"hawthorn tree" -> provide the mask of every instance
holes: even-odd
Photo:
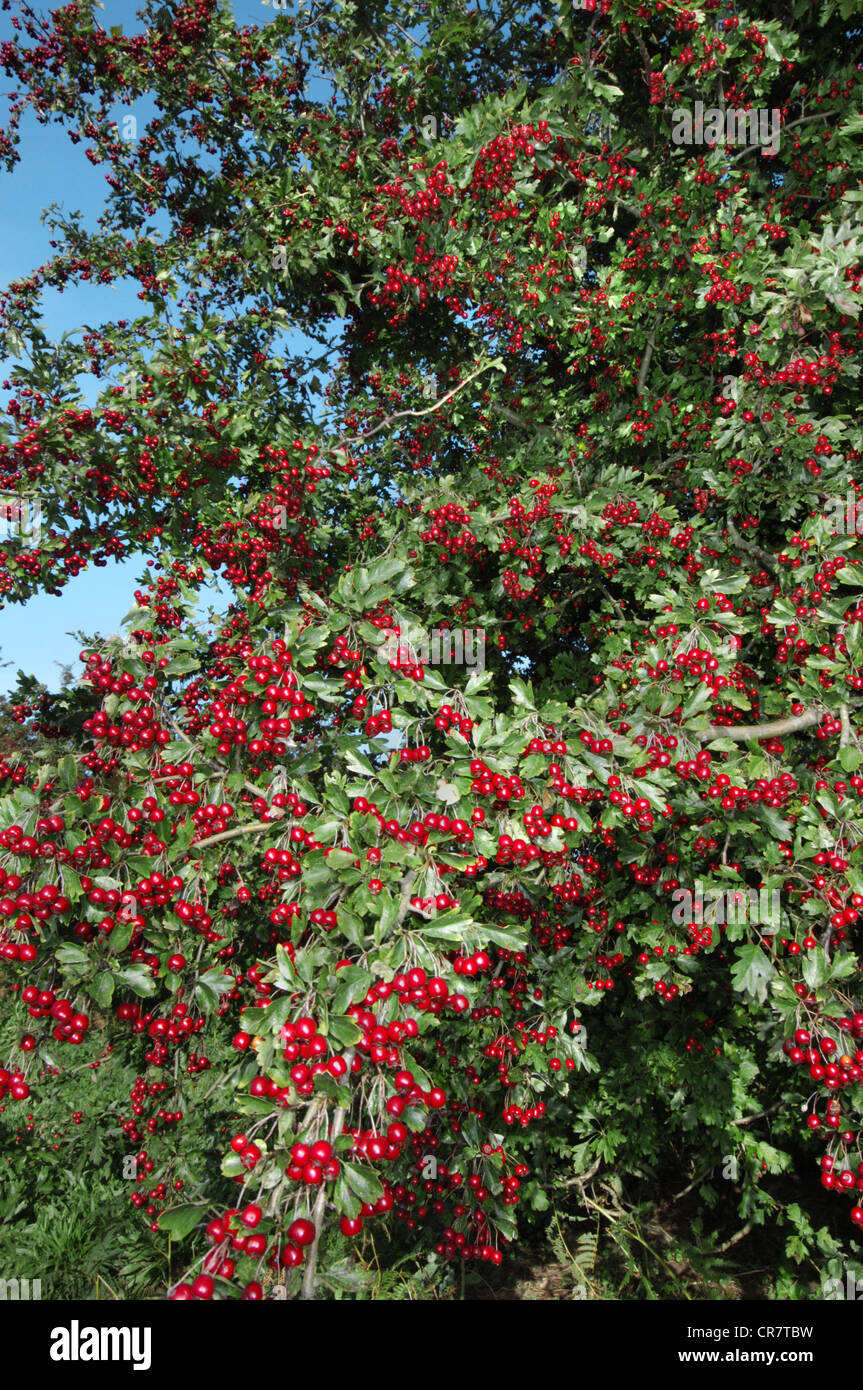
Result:
[[[41,498],[42,536],[4,544],[0,585],[6,603],[57,593],[84,567],[139,553],[149,558],[122,636],[88,640],[76,683],[13,703],[22,736],[4,750],[0,807],[4,1153],[25,1152],[31,1198],[40,1168],[131,1177],[131,1217],[190,1252],[169,1286],[173,1298],[300,1296],[356,1287],[377,1222],[386,1222],[419,1267],[502,1260],[521,1210],[541,1212],[572,1188],[588,1210],[646,1174],[710,1194],[722,1168],[748,1225],[786,1224],[791,1259],[820,1258],[832,1272],[860,1253],[863,837],[860,713],[863,684],[863,575],[853,514],[859,456],[861,39],[851,0],[776,0],[768,6],[601,3],[316,2],[243,28],[214,0],[143,8],[135,33],[111,26],[86,2],[40,17],[25,4],[1,60],[15,91],[1,149],[13,168],[22,113],[62,125],[107,177],[101,214],[48,213],[54,255],[2,295],[10,397],[0,439],[0,487]],[[135,282],[141,313],[53,341],[39,314],[45,289]],[[697,102],[722,118],[772,112],[780,139],[676,142],[672,133]],[[422,660],[429,633],[470,633],[474,666]],[[817,1232],[818,1163],[835,1212]],[[703,889],[711,907],[682,920],[674,905]],[[772,1178],[794,1171],[800,1202],[781,1201]],[[205,607],[216,579],[232,598],[222,617]]]

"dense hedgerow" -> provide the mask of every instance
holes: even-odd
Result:
[[[50,212],[54,255],[1,297],[11,399],[0,432],[0,486],[13,509],[38,496],[42,530],[3,545],[0,594],[7,603],[62,590],[84,566],[147,554],[123,636],[82,636],[81,665],[61,691],[18,689],[0,763],[0,967],[5,1271],[55,1266],[56,1295],[212,1297],[431,1296],[545,1236],[588,1296],[675,1296],[682,1276],[660,1252],[636,1270],[652,1199],[700,1203],[689,1251],[732,1251],[750,1228],[776,1233],[772,1292],[816,1297],[825,1277],[860,1269],[863,988],[861,984],[863,571],[853,509],[859,495],[860,89],[855,8],[844,0],[752,6],[600,5],[322,4],[242,29],[212,0],[164,5],[109,33],[87,3],[24,19],[0,58],[16,91],[1,148],[11,169],[22,112],[62,125],[106,175],[106,209],[89,217]],[[45,290],[136,282],[142,312],[52,343],[37,320]],[[706,144],[695,103],[708,113],[775,113],[769,142]],[[231,597],[227,613],[210,610],[216,578]],[[612,1244],[597,1254],[596,1215]]]

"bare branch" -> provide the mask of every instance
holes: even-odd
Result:
[[[649,92],[650,88],[651,65],[649,55],[641,33],[636,29],[633,36],[639,49],[642,58],[643,70],[646,85]]]
[[[733,523],[729,518],[727,525],[729,534],[736,545],[740,548],[748,552],[761,561],[763,565],[775,574],[777,570],[776,558],[767,551],[740,535]]]
[[[244,826],[221,832],[192,843],[189,847],[189,853],[210,845],[267,829],[272,828],[273,820],[251,822]],[[280,819],[284,812],[273,812],[273,819]]]
[[[554,435],[559,438],[564,439],[568,438],[565,432],[546,424],[532,425],[521,416],[497,402],[492,402],[490,408],[509,422],[526,431],[535,435],[545,431]]]
[[[813,121],[831,118],[833,113],[829,112],[822,112],[817,114],[799,118],[780,127],[780,135],[790,129]],[[751,145],[741,150],[729,158],[728,163],[733,163],[762,148],[758,145]]]
[[[752,1228],[751,1223],[747,1223],[724,1243],[717,1247],[715,1253],[720,1254],[725,1252],[747,1236],[750,1232]]]
[[[733,1120],[730,1123],[734,1126],[741,1127],[746,1126],[773,1113],[780,1108],[780,1101],[765,1110],[752,1115]]]
[[[752,739],[766,739],[802,731],[816,725],[822,717],[823,709],[813,708],[798,716],[793,716],[759,725],[730,726],[710,725],[705,730],[693,731],[693,736],[702,743],[707,743],[716,738],[725,737],[737,742],[743,742]]]
[[[657,332],[663,316],[662,312],[658,310],[655,316],[653,325],[647,336],[647,342],[640,366],[637,380],[636,393],[637,397],[643,394],[655,347]],[[670,270],[661,289],[659,298],[664,295],[671,278]]]
[[[472,373],[454,388],[431,406],[422,410],[408,410],[397,412],[388,416],[372,429],[354,437],[343,437],[332,447],[331,452],[343,450],[346,446],[363,443],[398,419],[411,417],[418,418],[438,411],[445,403],[456,395],[480,375],[496,364],[490,361]]]
[[[601,1166],[601,1160],[597,1159],[593,1166],[584,1173],[567,1180],[561,1185],[567,1188],[572,1187],[583,1188],[597,1173]]]

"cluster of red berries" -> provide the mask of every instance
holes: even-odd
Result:
[[[791,359],[787,365],[772,374],[772,380],[777,384],[788,384],[796,386],[798,390],[804,387],[821,385],[825,394],[832,394],[832,387],[837,378],[836,368],[838,363],[834,357],[824,355],[813,361],[801,358]],[[828,373],[826,377],[822,379],[822,370]]]
[[[828,1191],[844,1192],[850,1195],[863,1191],[863,1161],[858,1163],[856,1173],[851,1168],[845,1167],[836,1170],[834,1157],[830,1154],[824,1154],[821,1159],[821,1186]],[[863,1229],[863,1207],[858,1200],[851,1209],[850,1216],[853,1223]],[[847,1138],[850,1143],[853,1137],[849,1134]],[[843,1140],[847,1137],[842,1135]]]
[[[394,655],[388,662],[389,669],[394,673],[398,672],[406,678],[420,682],[424,679],[425,669],[421,662],[414,658],[408,647],[399,647]]]
[[[237,1135],[231,1140],[230,1147],[233,1153],[239,1156],[242,1167],[249,1171],[253,1170],[262,1157],[262,1150],[258,1145],[248,1139],[246,1135],[241,1133]]]
[[[405,747],[399,750],[398,759],[400,764],[405,764],[428,761],[431,757],[431,749],[426,745],[421,745],[415,748]]]
[[[842,1105],[835,1092],[863,1083],[863,1047],[858,1046],[852,1051],[853,1043],[863,1043],[863,1012],[858,1012],[849,1017],[821,1020],[815,1033],[807,1028],[797,1028],[793,1038],[784,1040],[783,1051],[792,1063],[806,1067],[810,1077],[829,1095],[823,1116],[814,1109],[807,1115],[807,1127],[814,1132],[824,1128],[836,1132],[844,1152],[855,1141],[855,1134],[849,1130],[842,1130]],[[823,1188],[852,1195],[863,1190],[863,1161],[859,1164],[856,1176],[848,1166],[834,1172],[834,1156],[826,1153],[821,1161]],[[863,1225],[863,1207],[855,1205],[850,1215],[855,1224]]]
[[[782,1049],[793,1063],[808,1066],[810,1077],[814,1080],[822,1083],[826,1090],[833,1091],[863,1081],[863,1048],[857,1048],[853,1054],[847,1050],[840,1051],[843,1032],[856,1041],[863,1040],[863,1013],[855,1013],[850,1019],[846,1018],[835,1020],[835,1029],[838,1039],[825,1031],[814,1038],[809,1029],[798,1029],[795,1033],[793,1040],[786,1040]]]
[[[168,1185],[163,1180],[146,1192],[133,1192],[130,1196],[130,1202],[137,1209],[143,1209],[144,1215],[150,1218],[150,1230],[156,1234],[160,1228],[158,1222],[159,1208],[163,1206],[168,1197]],[[154,1165],[151,1160],[147,1159],[146,1150],[136,1157],[136,1182],[142,1183]],[[172,1185],[174,1193],[181,1191],[184,1185],[182,1179],[177,1179]]]
[[[325,1140],[319,1140],[311,1144],[298,1142],[293,1145],[290,1155],[290,1161],[285,1170],[286,1174],[291,1180],[313,1186],[335,1181],[341,1171],[341,1165],[330,1142]]]
[[[365,731],[371,738],[379,733],[390,733],[392,730],[392,716],[389,709],[382,709],[377,713],[370,716],[366,719],[365,726]]]
[[[426,844],[432,831],[449,836],[453,836],[466,843],[470,843],[473,838],[473,831],[470,825],[464,820],[433,812],[426,814],[422,821],[414,821],[406,828],[402,827],[398,821],[383,817],[375,803],[370,803],[365,796],[359,796],[354,799],[353,810],[363,815],[371,815],[375,817],[381,830],[400,843],[414,842],[420,845]]]
[[[481,973],[490,969],[492,964],[491,959],[485,951],[479,951],[469,956],[456,956],[452,962],[454,973],[458,975],[464,975],[470,977]]]
[[[410,905],[413,909],[424,912],[438,911],[442,912],[458,906],[458,900],[445,893],[439,893],[435,895],[423,897],[415,896],[410,899]]]
[[[56,1041],[67,1041],[76,1045],[82,1043],[91,1021],[87,1015],[75,1011],[70,1000],[56,997],[51,990],[40,991],[36,986],[27,986],[22,991],[22,999],[28,1006],[28,1014],[35,1019],[51,1017],[56,1021],[52,1033]]]
[[[475,794],[494,797],[501,807],[510,800],[521,798],[526,794],[519,775],[508,775],[491,772],[482,759],[471,760],[470,769],[473,779],[470,790]]]
[[[680,991],[679,986],[674,983],[668,983],[662,980],[658,980],[655,985],[655,993],[665,1002],[671,1002],[679,995]]]
[[[153,1061],[158,1065],[162,1064],[169,1055],[169,1044],[177,1044],[205,1028],[206,1020],[203,1016],[193,1018],[189,1015],[188,1006],[180,999],[172,1007],[172,1018],[163,1018],[144,1011],[139,1003],[121,1003],[116,1010],[117,1021],[129,1023],[132,1035],[141,1035],[145,1033],[154,1040],[155,1046],[146,1056],[148,1061]]]
[[[281,1243],[271,1242],[267,1234],[256,1229],[265,1219],[261,1207],[255,1203],[249,1203],[242,1209],[232,1208],[208,1223],[206,1230],[212,1247],[203,1260],[203,1271],[191,1284],[184,1282],[177,1285],[170,1295],[171,1300],[188,1301],[210,1301],[216,1289],[216,1278],[232,1280],[236,1273],[236,1255],[257,1263],[266,1256],[266,1265],[271,1270],[296,1268],[302,1265],[307,1247],[313,1243],[316,1233],[315,1223],[305,1218],[296,1218],[289,1226],[286,1239]],[[261,1301],[264,1295],[263,1286],[257,1279],[249,1279],[244,1286],[242,1298],[247,1301]]]
[[[145,1105],[148,1100],[152,1101],[161,1096],[168,1090],[169,1083],[164,1081],[148,1082],[140,1076],[135,1079],[130,1094],[131,1117],[121,1120],[121,1130],[132,1143],[142,1142],[144,1132],[152,1135],[158,1132],[160,1126],[164,1128],[181,1122],[184,1117],[182,1110],[168,1111],[161,1106],[146,1118],[142,1131],[140,1125],[145,1113]],[[152,1171],[152,1160],[149,1167],[146,1171]]]
[[[464,738],[468,738],[474,726],[473,720],[465,716],[461,716],[448,704],[443,704],[438,710],[434,718],[434,727],[444,732],[452,731],[461,734]]]
[[[545,1113],[545,1104],[541,1101],[532,1106],[524,1108],[517,1105],[510,1105],[503,1108],[502,1117],[506,1125],[510,1126],[518,1124],[524,1129],[532,1122],[543,1117]]]
[[[547,866],[566,863],[569,857],[569,850],[565,848],[559,851],[546,851],[518,837],[514,838],[504,832],[498,838],[498,848],[494,859],[498,865],[514,864],[519,867],[525,867],[537,860]]]
[[[395,1202],[394,1192],[386,1178],[380,1180],[384,1191],[375,1203],[362,1202],[359,1215],[353,1216],[343,1214],[340,1219],[340,1229],[343,1236],[354,1239],[361,1232],[364,1222],[374,1216],[382,1215],[393,1209]]]
[[[26,1100],[30,1094],[30,1089],[23,1072],[16,1070],[9,1071],[5,1068],[0,1068],[0,1100],[4,1099],[7,1094],[16,1100]]]

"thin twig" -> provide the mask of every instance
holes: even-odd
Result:
[[[813,121],[833,118],[834,112],[823,112],[813,115],[799,118],[792,122],[780,126],[779,134],[798,126]],[[728,159],[728,163],[734,163],[752,153],[761,149],[761,145],[750,145]]]
[[[650,90],[651,65],[649,55],[643,38],[636,28],[633,35],[637,44],[642,58],[643,67],[643,71],[647,88]]]
[[[736,1233],[725,1242],[716,1248],[715,1254],[724,1253],[748,1235],[751,1230],[751,1223],[747,1223],[742,1227]]]
[[[780,1108],[780,1103],[778,1102],[763,1111],[753,1115],[740,1118],[729,1122],[734,1126],[741,1127],[746,1126],[773,1113]]]
[[[396,420],[409,417],[418,418],[433,413],[439,409],[480,375],[496,364],[490,362],[477,369],[454,388],[431,406],[423,410],[407,410],[395,413],[387,417],[375,427],[360,435],[349,437],[343,437],[332,447],[331,452],[338,452],[347,446],[366,442],[370,438]]]
[[[583,1187],[594,1177],[601,1167],[601,1160],[598,1158],[594,1165],[584,1173],[567,1180],[561,1184],[564,1188],[575,1187]]]
[[[413,889],[419,874],[419,870],[411,870],[402,881],[402,887],[397,914],[392,930],[396,931],[403,922],[409,909]]]
[[[698,1174],[688,1185],[678,1192],[673,1195],[670,1202],[676,1203],[691,1192],[695,1187],[706,1180],[707,1175],[703,1174]]]

